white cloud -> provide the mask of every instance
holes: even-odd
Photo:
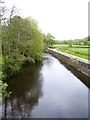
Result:
[[[49,32],[57,38],[55,39],[69,39],[82,38],[87,36],[88,34],[88,0],[5,0],[8,7],[13,6],[11,5],[15,4],[17,8],[21,9],[23,16],[31,16],[36,19],[39,23],[40,28],[46,33]]]

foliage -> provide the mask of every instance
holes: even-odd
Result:
[[[69,46],[76,45],[90,45],[90,36],[87,37],[82,39],[67,40],[59,40],[58,39],[57,44],[68,44]]]
[[[38,61],[42,59],[43,52],[43,48],[44,44],[43,41],[43,37],[42,33],[39,29],[38,27],[38,23],[33,19],[30,17],[25,19],[17,15],[15,17],[16,11],[16,9],[14,5],[11,9],[12,10],[8,10],[7,12],[7,8],[4,6],[4,2],[1,0],[0,1],[0,99],[3,94],[3,96],[7,96],[11,93],[7,93],[6,90],[6,89],[8,85],[1,80],[6,79],[6,77],[10,77],[11,76],[17,71],[21,68],[22,64],[23,64],[26,62],[30,62],[35,63],[35,61]]]
[[[2,56],[0,56],[0,103],[2,100],[2,96],[4,96],[4,97],[10,94],[6,92],[6,89],[8,85],[2,81],[2,78],[6,78],[5,77],[3,73],[2,68],[3,63]]]
[[[36,20],[32,19],[31,17],[27,18],[24,19],[19,16],[14,16],[13,19],[12,17],[8,23],[9,24],[4,24],[2,27],[2,52],[4,60],[4,71],[7,75],[7,77],[11,76],[14,73],[18,70],[19,70],[22,65],[25,61],[35,63],[35,61],[40,60],[41,60],[43,53],[42,54],[43,48],[43,36],[41,32],[38,27]]]
[[[47,35],[44,35],[44,39],[45,47],[52,47],[52,46],[55,42],[54,38],[55,39],[54,35],[53,37],[49,32]]]
[[[7,92],[5,91],[7,86],[9,86],[5,83],[3,83],[0,79],[0,98],[3,94],[3,96],[7,96]]]

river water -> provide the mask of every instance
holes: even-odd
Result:
[[[43,62],[42,63],[38,63],[35,65],[27,65],[24,67],[15,75],[9,80],[8,85],[9,85],[7,91],[11,91],[12,93],[9,98],[5,98],[5,100],[3,102],[3,118],[88,118],[88,87],[83,83],[82,83],[80,79],[79,79],[69,70],[57,59],[51,55],[49,54],[45,54],[43,58]]]

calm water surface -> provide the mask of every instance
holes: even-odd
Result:
[[[14,76],[10,79],[8,84],[9,84],[7,91],[11,91],[12,93],[10,97],[9,98],[5,98],[3,105],[3,117],[6,118],[87,118],[88,116],[88,88],[75,76],[62,64],[57,59],[52,56],[48,54],[45,54],[43,58],[43,62],[35,65],[27,65]]]

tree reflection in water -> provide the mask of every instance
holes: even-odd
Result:
[[[13,92],[12,93],[9,98],[6,97],[3,101],[3,118],[30,118],[31,116],[31,111],[32,111],[34,107],[38,105],[39,99],[42,95],[42,74],[40,72],[42,65],[42,63],[37,63],[39,64],[31,65],[27,65],[14,76],[9,80],[8,85],[7,91]]]

